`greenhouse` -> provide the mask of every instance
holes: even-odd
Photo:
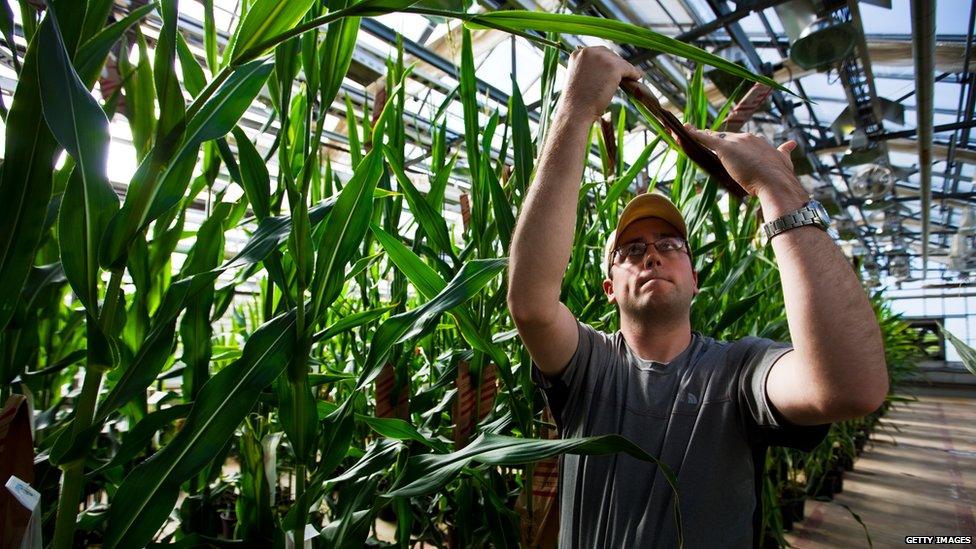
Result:
[[[409,548],[534,547],[858,547],[972,543],[976,530],[976,432],[969,426],[976,413],[976,67],[972,66],[976,1],[940,0],[0,0],[0,507],[0,548],[141,547]]]

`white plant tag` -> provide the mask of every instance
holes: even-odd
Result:
[[[306,524],[303,536],[303,543],[302,545],[303,549],[312,549],[312,539],[320,534],[312,524]],[[288,531],[286,534],[286,549],[294,549],[295,545],[292,531]]]
[[[36,508],[40,498],[40,494],[28,484],[12,474],[7,481],[5,486],[24,507],[32,511]]]

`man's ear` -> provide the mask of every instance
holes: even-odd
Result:
[[[697,295],[701,292],[698,286],[698,272],[695,270],[692,271],[693,275],[694,289],[694,294],[692,295]]]
[[[608,302],[615,303],[615,297],[613,287],[613,281],[607,277],[603,282],[603,287],[604,291],[608,298]]]

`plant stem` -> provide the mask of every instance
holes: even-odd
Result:
[[[84,472],[85,458],[84,454],[80,458],[62,466],[63,477],[56,521],[54,538],[52,544],[53,549],[67,549],[72,547],[80,497],[84,481]],[[91,425],[95,404],[102,379],[102,369],[87,367],[83,385],[72,427],[72,438],[77,437]],[[90,360],[94,351],[89,351]]]
[[[87,447],[79,458],[62,466],[63,474],[54,534],[52,545],[53,549],[68,549],[73,546],[74,534],[82,489],[84,484],[84,470],[87,451]],[[91,427],[105,365],[95,364],[97,358],[94,346],[89,345],[85,377],[73,420],[71,436],[73,440]],[[122,268],[113,269],[102,308],[102,313],[98,321],[105,333],[110,334],[110,328],[114,323],[114,318],[118,303],[117,295],[121,284]],[[94,318],[88,317],[88,322],[92,322]]]
[[[300,461],[296,461],[296,477],[295,504],[300,503],[301,495],[306,491],[305,465]],[[305,510],[300,510],[301,518],[293,533],[293,547],[297,548],[304,547],[304,534],[306,518]]]

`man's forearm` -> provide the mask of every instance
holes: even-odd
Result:
[[[543,314],[558,303],[561,283],[570,258],[575,230],[577,205],[591,120],[585,115],[581,116],[570,107],[561,102],[541,153],[535,179],[529,189],[516,225],[511,246],[509,290],[510,306],[514,315],[526,315]]]
[[[806,226],[787,231],[774,237],[771,242],[780,271],[787,317],[792,341],[800,363],[811,369],[807,377],[817,382],[819,392],[835,402],[843,395],[857,402],[872,403],[884,398],[887,391],[887,375],[882,337],[873,308],[862,287],[858,277],[839,248],[826,232],[812,226]],[[765,220],[770,221],[803,206],[807,199],[797,181],[792,192],[759,194]]]

